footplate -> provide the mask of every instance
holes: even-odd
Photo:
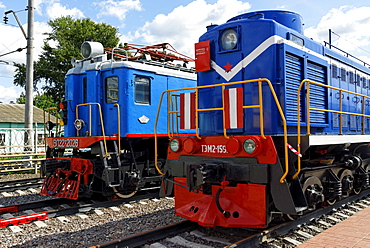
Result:
[[[74,200],[78,199],[78,195],[80,182],[79,177],[81,176],[78,176],[78,180],[69,180],[65,178],[64,179],[60,178],[50,177],[44,180],[41,190],[40,195],[47,196],[51,196],[70,199],[74,199]]]

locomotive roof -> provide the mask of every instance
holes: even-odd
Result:
[[[170,64],[153,61],[141,60],[129,61],[125,60],[115,61],[107,60],[105,55],[92,59],[78,61],[75,67],[69,70],[67,74],[82,73],[88,70],[105,70],[113,68],[125,67],[139,70],[150,71],[156,74],[163,75],[173,76],[175,77],[191,79],[195,80],[196,78],[195,70],[192,68],[187,68],[180,65],[170,65]]]
[[[0,123],[24,123],[25,121],[25,104],[7,104],[1,103],[0,106],[0,113],[2,113],[0,116]],[[34,106],[33,107],[33,122],[36,123],[44,123],[43,110],[40,109]]]

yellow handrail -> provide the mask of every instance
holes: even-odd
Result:
[[[298,153],[301,153],[301,124],[300,117],[301,119],[300,103],[301,99],[300,94],[304,85],[306,85],[306,91],[307,89],[306,98],[307,126],[307,134],[305,135],[310,135],[311,131],[310,116],[310,111],[314,110],[315,111],[319,111],[331,113],[338,113],[340,117],[339,134],[343,134],[343,130],[342,119],[343,114],[359,116],[363,117],[362,122],[362,134],[365,134],[365,117],[370,117],[370,115],[365,115],[365,98],[370,99],[370,97],[359,93],[353,92],[339,88],[324,84],[316,82],[311,80],[306,79],[301,82],[297,92],[297,118],[298,116],[297,123],[297,148]],[[310,85],[312,84],[339,91],[339,110],[334,110],[315,108],[310,108]],[[362,99],[362,113],[348,112],[343,112],[343,99],[342,101],[343,92],[354,95],[360,96]],[[298,155],[297,168],[297,172],[293,175],[293,179],[297,177],[301,170],[301,159]]]
[[[243,106],[243,109],[258,108],[260,116],[259,118],[260,124],[260,134],[262,138],[266,138],[264,133],[263,104],[263,99],[262,84],[263,82],[267,83],[272,94],[279,112],[280,116],[282,120],[284,132],[284,143],[287,144],[287,128],[286,119],[283,111],[280,105],[279,101],[272,84],[269,80],[265,78],[260,78],[262,79],[257,79],[234,82],[216,84],[212,85],[208,85],[178,89],[164,91],[160,98],[156,119],[154,126],[155,148],[155,165],[157,170],[160,174],[164,175],[164,173],[158,169],[157,161],[158,146],[157,137],[157,127],[164,95],[167,94],[168,99],[167,112],[167,117],[168,137],[172,138],[171,126],[170,119],[171,114],[178,114],[180,111],[175,111],[171,109],[171,102],[170,97],[171,93],[175,91],[179,91],[183,92],[191,90],[195,90],[195,136],[199,139],[201,139],[199,132],[199,112],[206,111],[223,111],[223,129],[224,137],[228,139],[227,133],[227,129],[225,128],[224,101],[224,91],[227,86],[249,83],[258,82],[258,97],[259,105],[253,105]],[[222,108],[209,108],[199,109],[198,101],[199,97],[199,89],[210,88],[215,87],[222,87]],[[288,165],[288,149],[285,145],[284,149],[285,163],[285,172],[279,181],[283,183],[288,173],[289,166]]]
[[[104,157],[108,157],[109,158],[110,156],[108,152],[106,141],[105,131],[103,118],[102,115],[101,105],[98,103],[82,103],[84,104],[80,104],[76,105],[76,119],[78,119],[78,109],[80,106],[97,105],[99,110],[100,121],[102,126],[102,131],[104,146],[105,150],[105,154]],[[91,125],[91,123],[88,124]]]

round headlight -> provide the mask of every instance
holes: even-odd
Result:
[[[85,122],[81,119],[77,119],[74,121],[74,125],[77,130],[81,130],[85,125]]]
[[[255,141],[252,139],[248,139],[244,141],[244,145],[243,145],[245,152],[249,153],[253,153],[255,151],[256,147]]]
[[[235,48],[237,44],[238,39],[237,37],[237,33],[232,29],[227,29],[222,35],[222,36],[221,40],[223,49],[227,50],[231,50]]]
[[[179,150],[180,146],[179,141],[176,139],[172,139],[170,142],[170,148],[173,152],[177,152]]]

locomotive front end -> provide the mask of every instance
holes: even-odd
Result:
[[[170,174],[174,177],[175,211],[177,215],[199,223],[204,226],[216,226],[262,228],[266,226],[269,203],[267,197],[269,189],[267,186],[270,178],[269,171],[269,166],[276,165],[278,161],[274,144],[270,136],[264,139],[259,136],[212,137],[208,136],[201,139],[189,137],[175,137],[170,143],[177,142],[179,148],[174,151],[170,146],[167,166],[171,168]]]
[[[277,208],[286,213],[297,214],[298,209],[294,203],[287,184],[282,176],[286,170],[285,160],[278,155],[288,151],[284,145],[287,141],[287,131],[284,127],[285,119],[282,114],[281,95],[281,83],[279,71],[279,46],[286,37],[286,25],[292,33],[300,34],[302,30],[301,17],[295,13],[283,11],[263,11],[244,14],[233,18],[224,24],[209,26],[206,32],[195,46],[196,58],[196,66],[198,73],[197,88],[179,95],[180,109],[178,115],[181,128],[194,129],[195,137],[185,137],[173,135],[170,144],[166,166],[168,178],[167,188],[163,189],[163,194],[170,190],[173,183],[175,198],[175,214],[205,226],[265,228],[272,220],[272,213]],[[276,140],[272,135],[281,135]],[[306,202],[301,202],[302,210]],[[168,113],[176,113],[174,109]]]
[[[47,138],[47,159],[41,167],[45,178],[40,195],[77,199],[83,197],[103,196],[110,198],[127,198],[131,197],[141,190],[158,190],[162,176],[158,174],[154,166],[154,142],[153,125],[157,108],[158,95],[169,88],[177,88],[195,85],[195,71],[185,65],[193,59],[169,50],[174,49],[167,43],[150,46],[144,46],[125,44],[125,48],[104,49],[102,44],[95,42],[83,42],[81,50],[84,59],[80,61],[73,60],[74,67],[67,72],[66,79],[65,101],[60,105],[60,116],[64,125],[64,133]],[[159,143],[162,147],[158,150],[160,163],[165,163],[168,140],[166,134],[160,133]],[[159,121],[166,124],[166,116]],[[164,125],[157,129],[163,133]],[[108,53],[112,57],[108,60]]]

